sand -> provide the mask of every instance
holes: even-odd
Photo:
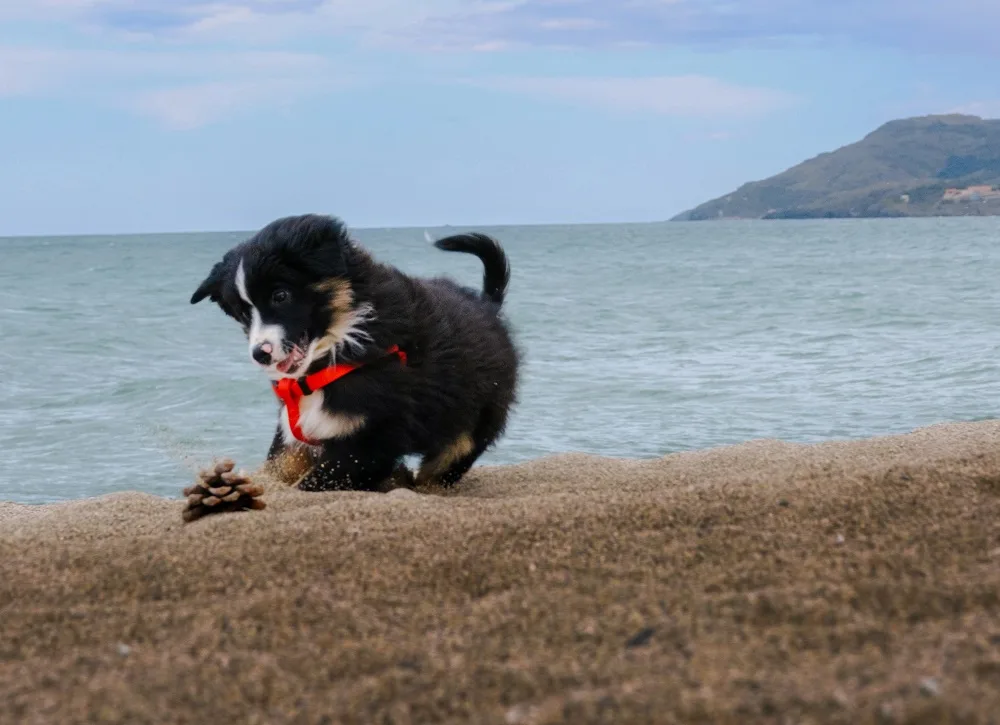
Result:
[[[766,441],[639,462],[570,455],[513,467],[478,468],[450,495],[399,490],[388,494],[268,492],[268,509],[181,523],[180,480],[176,501],[135,493],[36,507],[0,503],[0,721],[7,723],[539,723],[897,723],[1000,722],[1000,422],[926,428],[905,436],[808,446]]]

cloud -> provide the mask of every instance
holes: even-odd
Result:
[[[59,52],[33,48],[4,47],[0,45],[0,97],[8,96],[27,95],[55,84],[65,67]]]
[[[526,25],[540,17],[572,15],[591,18],[600,30],[585,40],[593,43],[640,42],[658,45],[715,45],[802,39],[847,41],[885,47],[907,47],[927,52],[960,50],[996,54],[995,29],[1000,20],[1000,4],[993,0],[878,0],[715,0],[624,0],[614,4],[599,0],[576,0],[570,4],[554,7],[543,2],[528,3],[515,11]],[[562,34],[559,40],[571,43],[570,34]]]
[[[329,91],[356,82],[358,78],[339,73],[327,58],[313,54],[281,52],[82,51],[0,46],[0,96],[65,96],[88,97],[150,117],[173,129],[189,129],[217,121],[230,114],[255,105],[288,104],[309,94]]]
[[[584,17],[568,17],[564,18],[553,18],[541,20],[538,26],[545,30],[553,30],[557,31],[564,30],[593,30],[603,28],[607,26],[606,22],[594,18]]]
[[[149,37],[215,38],[230,35],[257,40],[281,40],[309,35],[340,35],[364,40],[421,36],[423,42],[432,38],[422,32],[473,23],[485,16],[500,15],[511,11],[530,0],[342,0],[0,0],[0,18],[32,18],[38,20],[67,21]]]
[[[564,100],[613,111],[647,113],[671,116],[711,118],[715,117],[754,116],[765,114],[788,107],[796,102],[796,97],[779,90],[731,84],[712,77],[688,75],[682,76],[632,78],[586,78],[564,77],[491,79],[474,83],[498,90]]]
[[[977,101],[964,104],[952,109],[949,113],[957,113],[974,115],[989,119],[1000,119],[1000,100],[995,100],[991,101]]]
[[[696,140],[704,140],[718,142],[730,141],[738,137],[735,133],[728,131],[718,131],[714,132],[709,132],[692,137]]]
[[[239,0],[235,2],[214,2],[203,0],[0,0],[0,18],[11,19],[57,19],[95,17],[125,24],[129,22],[147,22],[152,24],[170,18],[176,19],[176,23],[181,25],[195,21],[199,16],[209,15],[226,8],[278,13],[306,10],[321,6],[324,0]]]
[[[960,51],[991,55],[1000,53],[995,29],[1000,23],[1000,4],[993,0],[767,0],[457,0],[157,0],[0,0],[0,17],[30,17],[41,20],[64,19],[134,34],[194,38],[234,37],[257,42],[273,42],[318,35],[346,37],[364,44],[386,44],[428,50],[545,45],[557,46],[712,45],[821,39],[944,52]]]
[[[149,116],[172,130],[190,130],[218,121],[253,107],[287,105],[318,90],[316,85],[308,81],[272,79],[263,81],[257,80],[205,83],[141,92],[126,105],[141,114]]]
[[[88,97],[151,118],[174,130],[187,130],[215,122],[251,108],[291,104],[307,96],[329,92],[374,79],[341,73],[327,57],[316,54],[269,51],[239,52],[200,52],[161,50],[76,51],[0,46],[0,96],[24,95]],[[457,79],[453,82],[584,105],[612,111],[688,117],[743,117],[763,114],[792,105],[798,99],[780,90],[732,84],[712,77],[691,75],[659,77],[506,77],[482,79]],[[497,50],[486,42],[481,51]]]

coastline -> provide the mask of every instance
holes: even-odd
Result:
[[[1000,706],[1000,421],[931,426],[906,435],[808,445],[767,440],[640,461],[566,455],[514,466],[478,468],[446,496],[398,490],[389,494],[267,492],[267,510],[181,523],[180,481],[176,501],[134,492],[33,507],[0,503],[0,688],[9,714],[18,723],[239,721],[244,722],[665,722],[916,722],[987,721]]]

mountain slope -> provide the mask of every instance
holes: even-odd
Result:
[[[704,220],[724,218],[807,218],[1000,214],[1000,193],[991,188],[1000,185],[1000,121],[964,115],[943,115],[889,121],[858,142],[815,157],[766,180],[748,183],[731,193],[678,215],[674,220]],[[948,191],[978,186],[987,187],[966,192]]]

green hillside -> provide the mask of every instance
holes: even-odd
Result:
[[[745,184],[736,191],[678,215],[674,221],[693,221],[732,218],[761,218],[770,219],[982,215],[1000,215],[1000,121],[964,115],[940,115],[897,120],[885,124],[860,141],[809,160],[768,179]]]

